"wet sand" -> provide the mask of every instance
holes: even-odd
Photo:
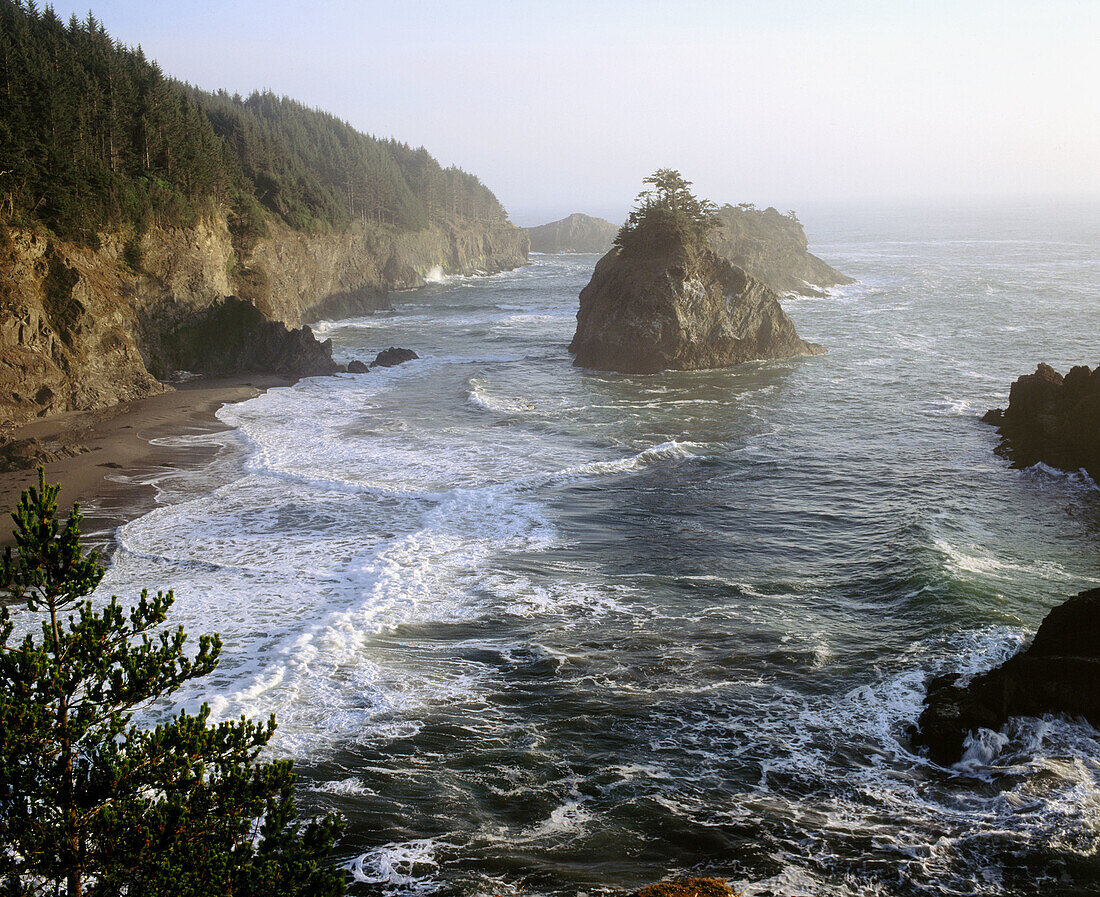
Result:
[[[207,461],[217,449],[200,445],[184,447],[156,445],[150,442],[167,436],[197,435],[230,429],[214,415],[222,405],[247,400],[272,387],[292,385],[296,380],[275,375],[255,374],[224,378],[198,380],[179,385],[167,393],[92,412],[74,412],[30,423],[10,434],[16,439],[36,438],[42,442],[59,443],[80,450],[78,454],[45,463],[47,482],[62,484],[58,505],[63,514],[77,501],[85,515],[82,531],[94,547],[110,547],[111,533],[120,525],[156,507],[154,487],[143,481],[158,471],[193,468]],[[37,483],[37,470],[33,468],[0,473],[0,546],[12,545],[10,513],[15,508],[22,490]]]

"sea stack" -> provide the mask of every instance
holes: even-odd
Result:
[[[530,239],[531,252],[554,253],[605,253],[611,248],[618,229],[614,224],[603,219],[579,213],[575,213],[562,220],[526,229]]]
[[[776,293],[763,283],[717,255],[708,244],[708,233],[715,225],[713,206],[692,196],[679,173],[664,168],[645,180],[654,189],[641,193],[638,206],[616,238],[616,245],[599,261],[588,285],[581,291],[577,330],[569,347],[577,366],[626,373],[650,373],[668,369],[691,370],[726,367],[753,360],[823,354],[825,348],[802,340],[781,307]]]

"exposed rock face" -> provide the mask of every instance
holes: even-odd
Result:
[[[101,248],[93,250],[58,241],[37,230],[13,230],[0,233],[0,423],[14,425],[48,414],[105,407],[165,390],[162,380],[178,369],[228,373],[254,369],[264,358],[282,360],[293,367],[271,370],[297,374],[327,367],[306,339],[293,350],[273,331],[258,332],[244,347],[234,347],[221,340],[194,347],[209,354],[183,365],[171,338],[208,325],[207,311],[226,297],[236,296],[259,309],[263,317],[292,329],[319,318],[366,313],[388,304],[387,291],[424,285],[424,275],[436,267],[447,273],[492,273],[525,264],[528,246],[527,233],[511,225],[436,225],[414,234],[361,222],[337,234],[305,235],[273,223],[270,234],[247,246],[234,243],[225,216],[219,213],[191,228],[152,229],[141,239],[142,271],[133,270],[125,261],[125,235],[103,234]]]
[[[981,728],[997,730],[1012,716],[1037,716],[1048,713],[1083,717],[1096,727],[1100,722],[1100,588],[1083,592],[1052,610],[1042,623],[1030,647],[1009,659],[1001,667],[973,678],[967,686],[956,685],[958,677],[950,674],[934,678],[929,684],[927,697],[913,737],[914,744],[927,746],[933,759],[946,765],[960,760],[965,737]]]
[[[357,359],[354,359],[347,364],[347,373],[358,374],[365,373],[369,373],[369,367],[363,362]]]
[[[404,348],[397,348],[392,346],[379,353],[371,364],[371,367],[392,367],[403,363],[407,361],[420,359],[418,355],[415,351]]]
[[[603,219],[578,213],[574,213],[564,219],[539,226],[526,229],[530,239],[531,251],[546,253],[606,253],[611,247],[618,230],[617,226]]]
[[[1074,367],[1064,378],[1046,364],[1039,364],[1035,374],[1020,376],[1011,387],[1009,408],[990,410],[982,419],[996,426],[1005,439],[997,451],[1012,458],[1016,467],[1026,467],[1041,461],[1051,466],[1070,471],[1084,468],[1093,479],[1100,480],[1100,365],[1094,371],[1085,366]]]
[[[735,207],[727,204],[717,211],[721,227],[712,232],[710,239],[712,248],[721,256],[760,280],[779,293],[791,292],[803,295],[821,295],[829,287],[853,283],[853,279],[839,272],[809,252],[807,240],[803,227],[793,215],[783,215],[773,208],[759,210],[749,207]]]
[[[590,282],[581,293],[577,330],[569,348],[578,366],[627,373],[649,373],[667,369],[685,370],[719,368],[757,359],[823,354],[824,348],[800,339],[772,289],[707,249],[678,244],[666,252],[639,258],[626,256],[619,248],[612,249],[598,262]]]
[[[236,297],[227,297],[195,314],[162,339],[163,351],[173,369],[213,375],[243,372],[277,372],[295,375],[331,374],[339,370],[331,355],[331,341],[318,342],[307,325],[293,331],[280,322],[268,320],[256,307]]]

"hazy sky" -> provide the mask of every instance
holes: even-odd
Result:
[[[473,171],[496,192],[519,224],[536,223],[577,209],[622,219],[646,174],[663,165],[679,168],[708,199],[792,208],[838,200],[1100,195],[1100,0],[843,2],[681,0],[677,2],[470,0],[457,2],[310,0],[305,2],[90,0],[94,15],[124,44],[140,44],[169,74],[210,89],[246,92],[263,87],[332,112],[362,130],[426,146],[440,161]],[[54,3],[59,15],[86,14],[90,1]]]

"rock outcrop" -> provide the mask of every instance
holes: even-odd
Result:
[[[913,743],[928,748],[931,758],[945,765],[961,759],[965,737],[981,728],[999,730],[1012,716],[1038,716],[1049,713],[1083,717],[1096,727],[1100,722],[1100,588],[1084,592],[1053,609],[1044,619],[1031,645],[996,669],[974,677],[967,685],[958,685],[958,676],[951,674],[936,677],[930,681],[924,707],[913,735]]]
[[[561,220],[534,227],[526,228],[530,241],[531,251],[545,253],[605,253],[611,248],[619,227],[603,219],[578,213],[574,213]]]
[[[649,373],[667,369],[689,370],[725,367],[751,360],[822,354],[823,347],[801,340],[773,290],[704,247],[678,242],[663,251],[636,256],[614,248],[598,262],[588,285],[581,291],[577,330],[569,347],[578,366],[627,373]]]
[[[331,341],[318,342],[309,327],[290,329],[283,323],[267,319],[255,306],[236,297],[228,297],[205,308],[165,335],[162,341],[162,352],[173,370],[212,375],[246,372],[277,372],[297,376],[331,374],[339,369],[333,360]]]
[[[720,226],[711,233],[710,242],[713,249],[721,256],[765,283],[778,293],[794,293],[804,295],[821,295],[830,287],[854,283],[853,279],[836,270],[808,251],[808,242],[803,228],[794,213],[782,214],[772,207],[761,211],[749,205],[735,207],[727,204],[718,209],[717,215]]]
[[[720,879],[705,877],[688,877],[652,884],[631,893],[628,897],[738,897],[726,882]]]
[[[433,267],[448,273],[492,273],[525,264],[528,248],[527,233],[509,224],[436,224],[415,233],[360,221],[339,233],[308,235],[272,221],[269,234],[246,245],[232,236],[224,213],[217,212],[190,228],[150,228],[139,241],[140,270],[133,265],[126,234],[102,234],[96,250],[61,241],[41,229],[13,229],[0,231],[0,421],[10,426],[55,413],[105,407],[160,392],[176,369],[233,374],[266,363],[290,365],[269,370],[284,373],[320,372],[332,364],[304,330],[296,337],[263,327],[238,347],[221,340],[191,342],[197,353],[182,356],[178,337],[209,331],[213,315],[228,315],[235,305],[222,302],[232,295],[255,307],[267,322],[276,322],[292,332],[306,323],[326,317],[365,313],[388,304],[388,291],[420,286]],[[237,308],[234,327],[247,327],[249,319]]]
[[[1014,466],[1025,467],[1041,462],[1069,472],[1084,468],[1094,480],[1100,480],[1100,366],[1091,371],[1087,366],[1075,366],[1064,378],[1046,364],[1039,364],[1035,374],[1020,376],[1011,387],[1008,409],[992,409],[982,419],[996,426],[1004,439],[998,452],[1013,459]]]
[[[420,358],[415,351],[409,349],[393,347],[392,346],[377,354],[370,367],[391,367],[396,366],[411,360],[416,360]]]

